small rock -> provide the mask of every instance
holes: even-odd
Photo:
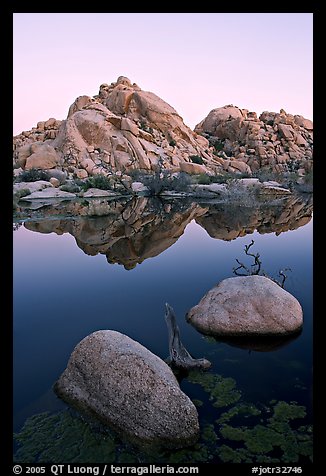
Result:
[[[143,184],[144,183],[138,182],[134,182],[131,184],[131,188],[134,193],[145,193],[149,192],[149,191],[148,187]]]
[[[77,169],[75,173],[76,173],[77,178],[82,179],[84,179],[88,177],[88,172],[86,170],[82,169]]]
[[[242,178],[244,179],[239,179],[239,183],[244,186],[246,187],[250,187],[259,186],[260,184],[260,182],[258,178]]]
[[[49,181],[53,186],[54,187],[59,187],[60,183],[60,182],[57,178],[53,177],[51,177]]]

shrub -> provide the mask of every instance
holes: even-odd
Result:
[[[173,147],[176,146],[176,141],[172,139],[169,143],[169,145]]]
[[[196,155],[192,155],[190,156],[189,157],[190,161],[193,163],[201,165],[205,163],[204,162],[201,156]]]
[[[91,177],[87,179],[85,183],[86,183],[87,189],[90,188],[97,188],[103,190],[109,190],[112,188],[110,179],[103,175],[98,174]]]
[[[157,170],[154,174],[148,174],[141,176],[139,176],[139,181],[143,183],[144,185],[148,187],[150,194],[154,196],[159,194],[165,189],[169,182],[168,173],[167,171],[161,171]]]
[[[265,167],[253,172],[252,177],[257,178],[262,182],[269,181],[278,181],[282,180],[282,174],[274,171],[273,170],[272,168],[267,168]]]
[[[224,146],[224,143],[222,141],[218,140],[216,140],[213,145],[214,146],[215,152],[219,152],[223,150]]]
[[[139,128],[145,131],[146,132],[153,134],[151,133],[153,133],[153,129],[147,125],[144,121],[141,121],[139,125]]]
[[[80,191],[80,187],[76,184],[72,183],[67,183],[59,187],[60,189],[60,190],[72,193],[78,193]]]
[[[247,173],[240,173],[224,172],[223,174],[211,176],[203,173],[195,176],[193,176],[193,182],[196,183],[204,185],[208,185],[212,183],[218,183],[220,184],[234,181],[242,178],[246,178],[251,177],[251,175]]]
[[[208,175],[203,173],[203,174],[198,175],[196,179],[197,183],[203,185],[207,185],[212,183],[212,177],[211,177]]]
[[[168,170],[158,170],[154,173],[150,174],[145,174],[140,172],[136,173],[136,171],[132,173],[133,178],[143,183],[149,190],[150,195],[155,196],[159,195],[162,191],[172,190],[182,192],[186,192],[191,182],[191,177],[187,173],[181,172],[176,176],[172,176]]]
[[[23,171],[20,175],[19,177],[19,181],[24,182],[32,182],[36,181],[41,180],[49,181],[50,177],[48,173],[43,170],[39,169],[31,168],[31,169]]]
[[[168,184],[170,189],[181,192],[185,192],[187,191],[189,186],[192,182],[191,178],[188,174],[184,172],[180,172],[177,176],[171,177],[170,184]]]

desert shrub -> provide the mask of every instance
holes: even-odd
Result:
[[[24,182],[32,182],[36,181],[41,180],[49,181],[50,177],[48,173],[43,170],[34,168],[31,168],[31,169],[23,171],[20,175],[19,177],[19,181]]]
[[[252,177],[254,178],[258,178],[261,182],[270,181],[275,181],[279,182],[282,180],[283,174],[276,172],[271,168],[264,167],[252,173]]]
[[[215,175],[208,175],[204,173],[192,176],[193,183],[195,183],[203,185],[208,185],[213,183],[217,183],[221,184],[231,182],[229,181],[234,181],[238,180],[242,178],[247,178],[251,177],[251,175],[247,173],[240,173],[224,172],[223,174]]]
[[[218,152],[222,151],[224,147],[224,143],[220,140],[216,140],[213,144],[215,150],[214,151],[214,152]]]
[[[72,183],[67,183],[59,187],[60,189],[60,190],[72,193],[78,193],[80,191],[80,187],[76,184]]]
[[[169,145],[173,147],[176,146],[176,141],[172,139],[169,143]]]
[[[246,172],[242,173],[230,172],[226,172],[220,175],[216,175],[211,177],[211,183],[226,183],[236,181],[243,178],[249,178],[252,176]]]
[[[301,169],[301,162],[302,161],[298,160],[287,161],[287,167],[289,172],[297,172],[300,167]]]
[[[147,187],[148,187],[150,195],[154,196],[158,195],[164,191],[171,190],[182,192],[186,192],[188,188],[192,181],[190,176],[186,173],[182,172],[175,176],[171,175],[170,171],[166,170],[158,170],[153,173],[149,173],[145,174],[139,171],[137,174],[134,170],[132,174],[133,179],[142,183]]]
[[[159,171],[159,170],[151,174],[147,174],[139,177],[139,181],[143,183],[144,185],[148,187],[150,194],[154,196],[160,194],[164,190],[166,190],[170,183],[169,172],[167,171]]]
[[[103,175],[98,174],[93,176],[89,178],[85,181],[87,188],[97,188],[103,190],[109,190],[112,188],[110,179]]]
[[[207,185],[212,183],[212,177],[208,175],[203,173],[203,174],[198,175],[196,178],[196,182],[199,184],[203,185]]]
[[[192,155],[190,156],[189,157],[190,161],[193,163],[201,165],[205,163],[204,162],[201,156],[196,155]]]
[[[170,183],[168,184],[170,188],[171,189],[176,191],[185,192],[187,191],[189,186],[192,182],[191,177],[190,175],[184,172],[180,172],[177,176],[171,177]]]
[[[145,131],[146,132],[147,132],[152,134],[153,132],[153,128],[148,126],[146,123],[147,122],[141,121],[139,125],[139,128]]]

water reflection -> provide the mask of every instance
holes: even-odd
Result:
[[[222,203],[154,199],[146,197],[140,197],[127,201],[111,201],[100,199],[69,203],[59,211],[65,218],[57,218],[59,210],[48,209],[48,215],[54,215],[51,219],[35,219],[25,222],[25,227],[29,230],[42,233],[70,234],[75,237],[78,247],[89,255],[105,254],[108,262],[121,264],[127,269],[131,269],[148,258],[157,256],[175,243],[184,232],[187,225],[194,219],[211,237],[223,240],[230,240],[253,233],[256,229],[259,233],[279,233],[298,228],[309,222],[312,216],[313,204],[311,195],[293,196],[278,200],[271,204],[257,202],[250,206]]]
[[[301,335],[302,331],[300,331],[290,336],[269,336],[247,337],[236,337],[222,338],[218,337],[214,338],[215,341],[225,343],[231,346],[246,350],[260,352],[271,352],[286,346],[290,343],[294,341]]]

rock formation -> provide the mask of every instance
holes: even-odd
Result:
[[[136,169],[147,171],[155,170],[159,165],[162,169],[181,170],[180,164],[186,163],[186,173],[215,173],[222,168],[209,150],[208,140],[194,132],[184,124],[182,119],[173,108],[153,93],[141,90],[135,83],[131,83],[129,79],[122,76],[114,83],[100,85],[99,94],[93,97],[79,96],[69,108],[67,119],[61,122],[50,119],[49,121],[38,123],[37,127],[14,138],[14,165],[23,169],[34,167],[45,169],[50,169],[58,166],[68,171],[73,177],[83,179],[91,175],[109,175],[115,171],[129,172]],[[200,157],[201,164],[194,163],[192,157]],[[42,154],[45,160],[39,159]]]
[[[198,305],[194,306],[187,314],[187,320],[201,332],[211,335],[222,336],[268,336],[287,335],[298,332],[302,328],[303,322],[303,312],[300,304],[295,297],[267,277],[255,275],[251,276],[229,278],[225,279],[209,291],[201,300]]]
[[[274,172],[297,171],[303,175],[312,168],[313,146],[313,122],[299,115],[287,114],[282,108],[279,113],[264,111],[258,118],[256,112],[250,112],[246,109],[241,109],[232,105],[222,107],[214,109],[195,127],[195,131],[207,138],[214,147],[217,155],[223,160],[224,168],[229,171],[254,172],[262,168],[271,168]]]
[[[55,385],[55,392],[69,403],[95,415],[102,421],[136,444],[153,445],[176,448],[193,444],[199,437],[199,426],[197,410],[189,398],[182,392],[172,371],[166,363],[140,344],[123,334],[110,330],[102,330],[85,337],[75,348],[70,357],[67,367]]]
[[[84,179],[93,175],[109,176],[118,171],[129,175],[134,169],[149,172],[159,169],[192,174],[221,174],[225,172],[246,173],[250,174],[262,168],[272,168],[276,173],[295,169],[303,176],[312,166],[313,123],[301,116],[288,114],[282,109],[280,113],[263,112],[258,119],[256,113],[232,106],[226,106],[212,110],[206,118],[197,125],[194,131],[187,127],[175,109],[151,92],[144,91],[126,77],[120,76],[115,83],[100,85],[98,96],[79,96],[70,107],[66,119],[61,121],[51,118],[47,121],[39,122],[37,126],[14,137],[13,152],[15,174],[33,168],[62,171],[71,179]]]

